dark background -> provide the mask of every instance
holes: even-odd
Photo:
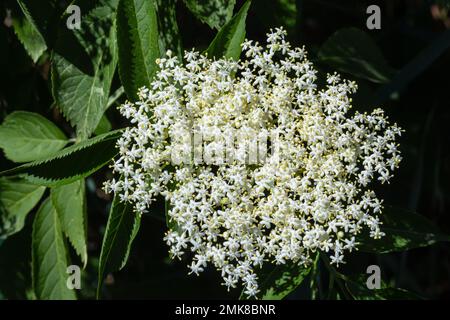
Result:
[[[445,50],[434,56],[436,43],[446,42],[440,38],[450,33],[450,16],[447,1],[415,0],[357,1],[341,0],[253,0],[247,20],[247,38],[264,41],[266,32],[272,27],[284,25],[293,44],[306,47],[313,62],[320,47],[333,33],[342,28],[355,27],[365,31],[377,44],[390,66],[403,75],[391,83],[377,84],[346,73],[342,76],[358,81],[360,89],[354,97],[354,109],[369,110],[381,103],[389,117],[405,130],[400,142],[404,160],[391,183],[377,190],[380,197],[385,199],[385,203],[418,212],[434,222],[446,233],[450,234],[449,190],[450,182],[449,140],[450,136],[450,106],[449,97],[450,45],[447,39]],[[240,293],[238,289],[227,293],[218,273],[210,269],[199,276],[187,275],[186,261],[171,261],[168,257],[167,248],[162,239],[166,230],[163,204],[159,201],[147,216],[143,217],[141,229],[133,247],[128,264],[123,270],[108,276],[102,297],[115,299],[172,298],[236,298]],[[0,3],[0,121],[13,110],[26,110],[40,113],[53,121],[69,135],[74,132],[54,107],[49,86],[49,56],[44,57],[34,65],[11,28],[4,24],[7,7],[17,10],[14,0]],[[364,274],[368,265],[377,264],[381,267],[382,277],[386,283],[413,291],[426,298],[450,299],[450,249],[447,242],[402,253],[378,255],[356,254],[347,258],[347,264],[340,270],[345,274]],[[29,272],[31,249],[30,228],[31,214],[25,229],[0,244],[0,298],[24,298],[30,285]],[[101,190],[102,182],[111,177],[110,171],[105,168],[87,179],[89,230],[89,261],[84,277],[81,298],[94,298],[97,280],[97,262],[111,198]],[[184,47],[205,49],[216,33],[207,26],[196,20],[180,0],[176,13]],[[366,6],[375,3],[381,7],[381,30],[368,30],[366,26]],[[116,129],[127,125],[113,107],[106,114]],[[308,298],[310,294],[306,282],[289,298]],[[11,168],[13,164],[0,155],[0,170]],[[317,67],[323,72],[332,71],[331,67],[318,63]],[[390,85],[391,95],[383,98],[383,90]],[[120,86],[117,75],[111,92]],[[235,11],[244,2],[238,0]],[[320,286],[327,287],[325,277]]]

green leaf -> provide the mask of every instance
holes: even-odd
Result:
[[[279,265],[271,266],[272,268],[268,271],[261,272],[260,277],[259,275],[260,291],[257,297],[263,300],[280,300],[286,297],[300,285],[310,272],[311,268],[293,264],[287,265]],[[241,298],[245,297],[245,293],[241,293]]]
[[[149,87],[157,68],[155,60],[160,57],[160,53],[158,39],[158,22],[155,7],[154,0],[120,0],[117,13],[117,39],[119,51],[119,73],[122,84],[127,94],[130,99],[137,99],[137,90],[143,86]]]
[[[27,21],[31,24],[33,29],[38,33],[39,41],[44,40],[45,38],[45,43],[52,45],[54,39],[56,26],[59,17],[61,13],[61,8],[59,8],[55,0],[38,1],[32,0],[17,0],[21,10],[25,17]],[[32,39],[28,39],[29,42]]]
[[[342,72],[348,73],[356,77],[368,80],[377,83],[384,83],[388,82],[395,72],[387,63],[375,42],[364,32],[355,28],[346,28],[336,31],[321,47],[318,54],[319,62],[324,63]]]
[[[83,262],[84,266],[86,266],[87,260],[87,226],[86,205],[85,188],[84,179],[81,179],[70,184],[64,185],[51,189],[51,195],[52,203],[58,215],[61,225],[62,230]]]
[[[47,48],[45,41],[43,37],[32,22],[25,17],[13,18],[13,24],[14,30],[19,40],[23,45],[25,49],[32,59],[35,64],[40,57]]]
[[[81,140],[88,138],[96,128],[107,106],[111,84],[117,62],[117,53],[114,22],[117,0],[110,0],[88,1],[75,1],[83,13],[80,29],[71,30],[65,27],[61,28],[52,58],[52,92],[57,105],[61,110],[72,126],[76,127],[77,134]]]
[[[68,264],[66,248],[58,215],[49,198],[47,198],[40,207],[34,220],[32,236],[32,263],[33,269],[32,273],[34,290],[38,299],[56,299],[69,300],[76,299],[75,292],[67,288],[67,279],[68,275],[66,272]]]
[[[366,231],[358,237],[357,241],[360,243],[359,250],[372,253],[383,253],[404,251],[415,248],[428,246],[436,243],[440,241],[450,241],[450,236],[444,234],[430,221],[421,215],[402,209],[390,207],[386,207],[384,212],[379,216],[382,223],[381,229],[386,235],[380,239],[374,239],[370,237]]]
[[[181,61],[183,56],[183,50],[179,28],[177,23],[176,10],[176,5],[178,0],[156,0],[156,8],[158,20],[158,30],[164,30],[164,32],[159,32],[159,45],[161,54],[164,54],[168,49],[172,50]]]
[[[14,178],[9,178],[1,177],[0,182],[0,240],[20,231],[24,226],[25,219],[27,215],[35,206],[41,198],[45,190],[45,187],[40,186],[27,183],[22,180]]]
[[[183,0],[189,10],[200,20],[204,23],[208,24],[212,28],[219,29],[227,22],[231,19],[236,1],[234,0]]]
[[[245,38],[246,31],[245,30],[246,19],[247,13],[251,3],[251,1],[247,0],[236,15],[222,27],[206,51],[209,57],[220,58],[224,57],[226,58],[239,59],[241,52],[241,45]]]
[[[126,264],[132,243],[136,236],[139,230],[141,218],[140,214],[133,211],[132,205],[126,203],[120,202],[119,197],[115,196],[113,201],[108,220],[102,246],[100,257],[97,293],[97,297],[99,297],[104,277],[109,273],[122,269]]]
[[[48,158],[28,163],[12,169],[0,172],[0,176],[11,175],[18,175],[30,182],[37,184],[53,187],[60,185],[67,184],[88,176],[102,167],[112,159],[118,152],[115,145],[117,140],[121,135],[121,130],[115,130],[78,143],[61,150]]]
[[[26,162],[36,160],[47,157],[62,149],[68,142],[67,138],[61,130],[49,120],[36,113],[21,111],[17,111],[8,115],[3,123],[0,127],[0,146],[4,151],[7,158],[15,162]]]
[[[317,253],[315,258],[311,267],[310,276],[309,278],[310,280],[309,286],[311,294],[311,300],[317,300],[320,296],[321,293],[320,288],[320,271],[319,264],[320,254]],[[329,274],[330,280],[330,284],[331,284],[329,289],[332,289],[332,286],[334,282],[334,274],[330,272]]]
[[[97,127],[94,132],[97,135],[99,135],[107,133],[112,129],[112,126],[106,115],[103,115]]]
[[[366,280],[365,276],[349,277],[344,276],[345,280],[345,285],[347,289],[355,300],[419,300],[423,298],[414,293],[400,288],[395,288],[387,287],[383,282],[380,289],[369,289],[366,284]]]

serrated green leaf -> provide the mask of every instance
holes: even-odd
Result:
[[[450,236],[444,234],[430,221],[421,215],[400,208],[386,207],[383,213],[380,217],[382,223],[381,229],[386,235],[380,239],[372,239],[366,231],[358,237],[357,241],[360,243],[359,250],[372,253],[383,253],[403,251],[415,248],[428,246],[441,241],[450,241]]]
[[[15,162],[26,162],[36,160],[47,157],[62,149],[68,142],[67,138],[61,130],[49,120],[36,113],[21,111],[17,111],[8,115],[0,127],[0,146],[4,151],[7,158]]]
[[[87,226],[86,205],[85,188],[84,179],[81,179],[70,184],[64,185],[51,189],[51,197],[53,206],[57,212],[61,225],[62,230],[86,267],[87,261]]]
[[[109,273],[122,269],[126,264],[130,251],[132,243],[136,236],[139,230],[141,218],[140,214],[133,211],[132,206],[129,204],[120,202],[118,196],[115,195],[111,208],[102,245],[100,257],[97,293],[97,297],[99,297],[104,277]]]
[[[25,49],[29,55],[32,59],[35,64],[42,54],[47,48],[44,38],[36,28],[34,24],[25,17],[17,17],[13,19],[13,24],[14,30],[19,40],[23,45]]]
[[[231,19],[236,1],[234,0],[183,0],[189,10],[200,20],[204,23],[208,24],[212,28],[219,29],[227,22]]]
[[[377,83],[385,83],[389,81],[391,77],[395,74],[395,70],[388,65],[383,55],[378,47],[368,34],[356,28],[347,28],[336,31],[321,47],[318,54],[319,62],[324,63],[342,72],[348,73],[356,77],[368,80]]]
[[[67,288],[67,282],[68,274],[66,273],[68,264],[67,258],[67,254],[62,231],[58,215],[49,198],[47,198],[40,207],[36,215],[33,226],[32,241],[33,287],[38,299],[47,299],[51,300],[55,299],[68,300],[76,299],[75,292]]]
[[[117,62],[117,51],[115,38],[115,13],[117,5],[117,0],[88,1],[75,1],[83,14],[80,29],[71,30],[67,28],[61,28],[52,58],[52,92],[58,107],[73,126],[74,126],[80,139],[87,139],[96,128],[107,106],[110,88]]]
[[[160,57],[160,53],[158,39],[158,22],[156,13],[154,0],[120,0],[117,12],[117,39],[119,51],[119,73],[121,81],[127,95],[131,99],[137,99],[137,90],[143,86],[149,87],[157,67],[155,60]]]
[[[183,51],[180,32],[177,22],[176,11],[176,5],[178,0],[156,0],[156,6],[158,21],[158,30],[163,30],[163,32],[159,32],[159,43],[160,51],[163,55],[169,49],[173,51],[177,57],[181,60],[183,56]]]
[[[27,21],[32,25],[34,30],[38,33],[40,38],[46,42],[44,43],[52,43],[54,39],[56,26],[61,10],[56,3],[56,0],[37,1],[33,0],[17,0],[22,12],[26,18]]]
[[[88,176],[108,163],[118,152],[115,145],[117,140],[121,135],[121,130],[115,130],[78,143],[59,151],[52,156],[48,158],[28,163],[12,169],[0,172],[0,176],[17,175],[33,183],[53,187],[70,183]]]
[[[24,226],[25,219],[27,215],[35,206],[41,198],[45,190],[45,187],[31,184],[19,179],[2,177],[0,180],[0,240],[20,231]]]
[[[209,57],[213,57],[218,59],[223,57],[238,60],[242,51],[241,45],[245,38],[246,33],[245,28],[247,13],[251,3],[251,1],[247,0],[236,15],[221,28],[206,51]]]

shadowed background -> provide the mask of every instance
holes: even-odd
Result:
[[[252,3],[247,20],[247,38],[263,41],[270,27],[285,26],[290,40],[296,46],[306,45],[311,60],[315,62],[322,75],[337,69],[346,78],[357,81],[359,89],[354,98],[354,109],[365,111],[381,105],[391,119],[406,131],[400,140],[403,160],[390,185],[383,185],[376,191],[386,204],[409,209],[425,216],[441,228],[445,233],[450,234],[450,124],[450,105],[448,94],[450,87],[450,7],[447,1],[419,0],[354,1],[344,0],[257,0]],[[171,261],[168,257],[167,248],[162,239],[166,230],[163,201],[158,201],[142,221],[141,230],[133,246],[127,266],[121,271],[107,277],[102,297],[111,299],[174,298],[236,298],[241,293],[237,289],[227,293],[218,273],[210,268],[199,276],[187,275],[186,261]],[[8,22],[6,8],[18,13],[17,3],[5,0],[0,6],[0,122],[12,111],[25,110],[39,113],[52,120],[70,136],[74,131],[54,106],[49,81],[50,57],[45,54],[35,63],[29,57]],[[342,268],[343,273],[364,274],[368,265],[375,264],[380,265],[383,279],[386,283],[410,290],[426,298],[450,298],[450,249],[448,243],[439,243],[430,247],[399,253],[379,255],[353,254]],[[101,190],[102,182],[111,177],[110,169],[104,168],[86,180],[88,208],[88,247],[89,261],[83,276],[82,298],[94,298],[97,281],[98,256],[112,197]],[[24,230],[5,240],[0,240],[0,298],[30,298],[30,254],[31,230],[30,213]],[[176,15],[184,48],[205,49],[214,37],[215,31],[195,18],[182,1],[178,1]],[[366,7],[375,3],[381,8],[381,30],[368,30]],[[113,106],[106,113],[114,129],[128,125]],[[310,293],[306,282],[288,298],[310,298]],[[11,168],[15,165],[0,154],[0,170]],[[113,79],[112,92],[120,86],[117,73]],[[328,279],[319,279],[319,287],[326,288]],[[244,1],[237,1],[235,9],[240,7]],[[121,97],[115,105],[122,103],[125,98]],[[69,1],[60,1],[62,8]]]

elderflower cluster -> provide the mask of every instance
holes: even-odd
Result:
[[[268,33],[266,45],[246,40],[242,46],[244,59],[237,61],[229,59],[212,59],[195,51],[185,52],[183,63],[169,51],[165,57],[157,60],[159,70],[150,88],[141,88],[138,102],[121,105],[120,112],[134,124],[125,130],[118,142],[120,157],[114,161],[113,170],[120,178],[106,183],[105,190],[119,194],[121,201],[132,203],[138,213],[145,212],[158,195],[163,196],[169,205],[170,228],[165,238],[173,257],[189,256],[191,260],[190,271],[197,274],[211,264],[221,272],[225,286],[232,288],[242,283],[248,296],[254,296],[259,292],[257,271],[264,263],[309,265],[317,251],[327,252],[335,265],[344,263],[344,254],[356,248],[355,236],[367,227],[372,238],[383,237],[378,216],[382,209],[382,202],[369,187],[375,181],[388,182],[401,160],[395,139],[402,133],[398,126],[389,124],[381,108],[368,113],[351,112],[351,94],[356,91],[356,83],[342,80],[338,74],[328,75],[326,87],[319,89],[316,84],[317,73],[303,48],[294,48],[285,40],[286,32],[280,28]],[[194,130],[204,136],[212,135],[230,137],[235,131],[278,136],[266,144],[268,150],[263,161],[250,164],[244,161],[249,151],[218,143],[201,143],[202,150],[212,147],[217,154],[227,148],[236,155],[218,163],[195,161],[172,163],[173,154],[180,151],[179,138],[189,136]],[[189,141],[180,148],[188,153],[198,148]]]

